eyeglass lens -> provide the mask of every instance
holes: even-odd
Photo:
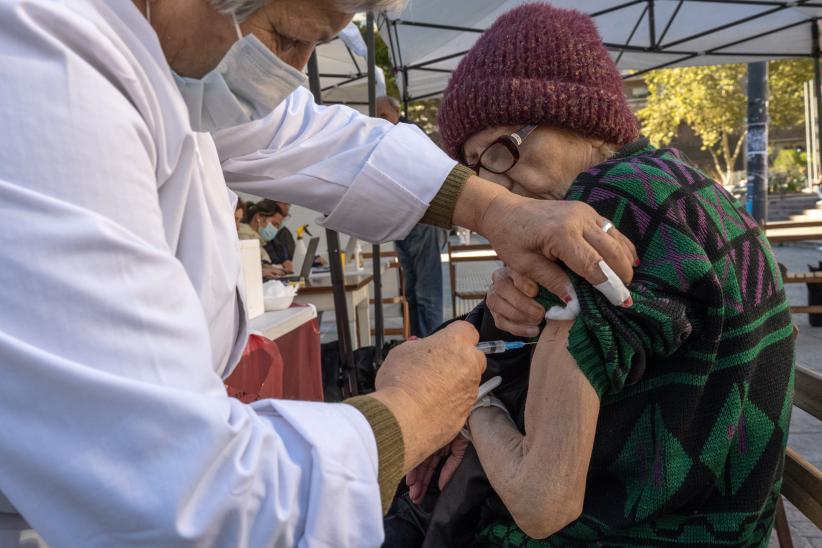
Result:
[[[479,166],[493,173],[502,173],[510,169],[515,164],[516,160],[510,148],[503,143],[497,142],[490,146],[482,155],[478,163]]]

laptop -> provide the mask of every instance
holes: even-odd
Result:
[[[285,281],[298,281],[301,279],[305,279],[309,278],[320,239],[319,237],[313,237],[309,241],[304,259],[299,271],[295,274],[290,275],[277,278],[278,280]]]

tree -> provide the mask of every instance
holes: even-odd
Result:
[[[813,62],[809,59],[800,59],[802,60],[773,61],[769,63],[770,123],[780,127],[787,127],[800,125],[805,122],[803,85],[806,81],[813,79]]]
[[[649,92],[647,106],[638,112],[645,134],[657,145],[668,145],[676,136],[682,123],[688,125],[701,140],[702,148],[711,154],[716,175],[725,185],[729,183],[744,142],[746,117],[746,65],[722,65],[718,66],[687,67],[654,71],[644,76]],[[813,75],[811,62],[807,60],[785,60],[769,62],[770,120],[773,125],[786,127],[804,123],[803,83]]]
[[[687,124],[701,140],[702,148],[710,152],[718,178],[725,184],[729,182],[744,139],[744,124],[746,104],[746,96],[743,82],[746,72],[745,65],[723,65],[704,67],[688,67],[654,71],[647,74],[645,80],[649,93],[646,107],[637,112],[645,133],[656,145],[666,145],[676,137],[681,124]]]

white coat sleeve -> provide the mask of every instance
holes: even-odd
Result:
[[[157,547],[380,546],[382,539],[382,517],[377,479],[377,447],[365,417],[349,405],[268,401],[249,406],[227,397],[221,381],[212,369],[209,329],[192,283],[166,242],[155,174],[155,143],[136,107],[109,78],[130,76],[115,43],[98,39],[92,24],[70,12],[76,4],[36,1],[0,3],[0,158],[0,489],[51,547]],[[64,43],[74,37],[80,42],[75,48]],[[92,63],[81,56],[99,54]]]
[[[448,175],[456,164],[418,128],[410,123],[393,125],[386,121],[368,117],[346,106],[318,106],[309,91],[300,87],[265,119],[213,133],[228,185],[235,190],[304,206],[327,215],[323,223],[328,227],[374,243],[402,239],[421,218]]]

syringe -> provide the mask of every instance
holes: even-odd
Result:
[[[476,348],[486,355],[503,353],[507,351],[522,348],[527,345],[536,344],[537,341],[530,342],[516,341],[509,341],[497,340],[495,341],[487,341],[481,342],[476,345]]]

